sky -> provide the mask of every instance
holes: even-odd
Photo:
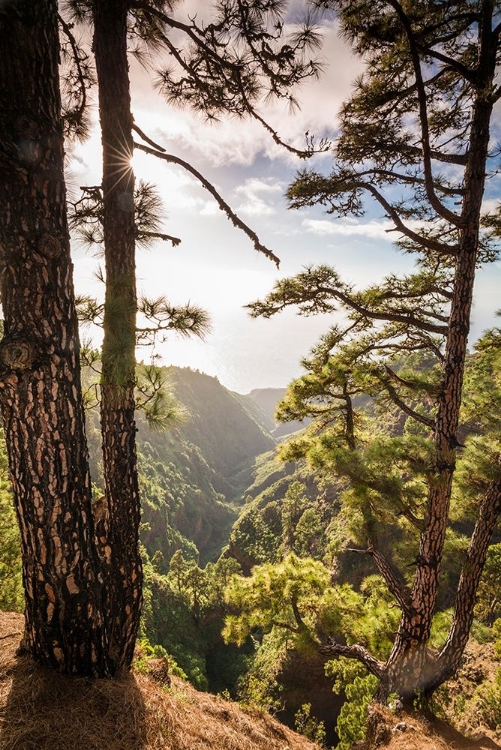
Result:
[[[261,241],[281,259],[280,268],[254,250],[252,242],[227,219],[204,188],[185,170],[137,151],[132,159],[136,178],[155,183],[164,203],[164,231],[183,240],[177,248],[160,241],[148,250],[137,249],[138,291],[148,297],[164,296],[177,305],[190,301],[205,308],[211,316],[211,331],[204,341],[179,339],[174,333],[153,351],[138,351],[138,356],[147,362],[153,353],[164,365],[188,366],[216,377],[227,387],[244,394],[256,388],[282,387],[302,373],[301,360],[335,321],[333,316],[299,317],[291,309],[268,320],[250,318],[243,306],[269,293],[276,279],[296,274],[308,265],[326,263],[335,267],[344,279],[362,287],[391,273],[410,271],[412,261],[395,249],[386,230],[390,224],[377,210],[356,221],[335,219],[316,208],[289,211],[284,194],[295,173],[304,163],[276,144],[258,122],[226,119],[215,125],[205,123],[200,115],[168,106],[152,86],[151,75],[132,60],[131,65],[131,88],[134,118],[139,127],[166,150],[186,160],[211,181],[237,214],[257,233]],[[275,104],[262,111],[283,139],[302,149],[306,130],[319,137],[336,135],[337,114],[362,66],[339,35],[335,20],[322,25],[324,73],[319,80],[307,82],[298,93],[302,109],[293,115]],[[100,184],[101,150],[99,130],[96,123],[89,140],[72,148],[69,176],[70,192],[77,193],[78,186]],[[499,306],[501,268],[495,264],[478,275],[472,325],[472,340],[494,322],[493,311]],[[98,260],[74,241],[73,248],[77,293],[103,294],[94,276]],[[191,0],[181,4],[184,13],[201,13],[210,5]],[[320,170],[328,172],[332,163],[330,154],[316,155],[312,163]],[[497,198],[498,182],[489,186],[489,199]]]

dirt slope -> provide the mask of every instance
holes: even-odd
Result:
[[[117,680],[99,681],[66,678],[36,666],[26,657],[16,658],[15,651],[19,643],[23,620],[22,616],[0,612],[0,750],[319,750],[317,746],[291,731],[264,713],[243,710],[238,704],[228,702],[214,696],[198,692],[182,680],[167,675],[162,660],[154,664],[153,675],[136,673]]]
[[[372,709],[369,721],[369,728],[370,740],[356,744],[352,750],[374,750],[379,747],[388,750],[498,750],[501,746],[491,738],[484,736],[474,739],[468,738],[458,732],[447,722],[437,719],[428,721],[413,715],[402,714],[397,716],[388,710],[377,707]]]
[[[0,750],[319,750],[318,746],[293,732],[262,712],[242,709],[239,705],[205,693],[199,693],[187,683],[168,674],[162,659],[149,663],[149,674],[135,673],[113,681],[66,678],[34,665],[28,658],[14,656],[21,636],[23,619],[20,615],[0,612]],[[372,729],[371,740],[355,745],[354,750],[373,750],[384,747],[388,750],[499,750],[501,746],[493,736],[468,739],[442,720],[428,722],[415,716],[397,715],[380,708],[373,708],[369,723]],[[472,656],[466,659],[467,668],[472,669]]]

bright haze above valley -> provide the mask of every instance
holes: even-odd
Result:
[[[137,249],[138,291],[150,297],[166,296],[173,304],[192,302],[205,308],[211,316],[213,330],[204,340],[180,339],[173,334],[153,351],[163,364],[193,367],[218,378],[224,386],[242,393],[258,388],[283,386],[302,373],[300,361],[334,321],[333,316],[298,317],[292,309],[269,320],[251,319],[243,306],[265,296],[277,278],[296,274],[308,265],[324,263],[334,266],[346,280],[360,287],[379,280],[389,273],[409,272],[413,260],[394,247],[395,233],[387,233],[391,224],[379,209],[369,206],[367,215],[358,220],[333,218],[318,208],[289,211],[284,194],[294,175],[305,163],[276,144],[258,122],[225,118],[217,125],[206,123],[201,116],[167,105],[152,85],[154,74],[133,63],[131,74],[133,110],[136,124],[159,145],[190,163],[217,188],[224,199],[282,261],[278,270],[270,260],[256,253],[249,238],[231,224],[205,189],[181,167],[163,163],[152,156],[136,151],[133,162],[136,178],[156,184],[164,205],[165,219],[163,231],[183,240],[177,248],[160,241],[149,250]],[[304,149],[306,130],[317,139],[336,136],[337,113],[341,104],[349,95],[352,81],[362,71],[362,62],[354,57],[338,34],[335,20],[322,21],[324,74],[318,80],[307,81],[297,94],[302,110],[291,114],[280,102],[272,104],[262,113],[285,141]],[[471,342],[495,322],[492,311],[500,307],[501,267],[498,262],[478,273],[472,323]],[[89,140],[72,148],[69,169],[69,188],[76,196],[79,186],[100,184],[101,156],[100,134],[96,122]],[[102,291],[94,276],[99,261],[76,242],[73,247],[77,292],[98,296]],[[196,15],[201,22],[209,4],[204,2],[193,0],[182,4],[184,18]],[[487,183],[486,202],[491,209],[501,197],[499,176]],[[309,161],[326,174],[330,171],[331,157],[328,153],[316,155]],[[151,351],[138,351],[139,359],[150,360]]]

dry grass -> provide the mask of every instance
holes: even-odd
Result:
[[[115,680],[93,680],[68,678],[37,666],[28,658],[14,656],[22,631],[23,618],[19,615],[0,612],[0,750],[320,750],[317,746],[291,731],[267,715],[256,710],[243,710],[239,705],[196,690],[178,678],[166,676],[163,660],[151,663],[150,674],[131,674]],[[491,738],[467,739],[443,721],[429,723],[414,716],[396,716],[383,708],[374,708],[369,723],[372,727],[372,741],[357,744],[358,750],[372,750],[377,747],[395,750],[499,750],[500,746]]]
[[[461,734],[446,722],[438,719],[426,720],[419,716],[404,714],[397,716],[390,711],[379,706],[372,706],[368,722],[370,739],[354,746],[353,750],[374,750],[379,747],[385,750],[499,750],[500,746],[493,739],[486,737],[475,739],[468,738]]]
[[[318,750],[317,746],[289,730],[267,715],[256,711],[245,711],[238,705],[208,694],[200,693],[178,678],[172,677],[168,688],[160,668],[156,677],[140,674],[131,674],[115,680],[93,680],[68,678],[37,666],[28,658],[14,656],[22,630],[22,616],[0,613],[0,750],[313,750]]]

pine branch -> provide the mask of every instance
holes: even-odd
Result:
[[[449,68],[453,69],[457,72],[472,85],[475,85],[476,81],[475,73],[459,61],[444,54],[428,46],[416,42],[417,49],[421,52],[432,57],[442,63]]]
[[[385,178],[392,181],[407,183],[413,185],[425,185],[426,183],[425,179],[411,174],[407,174],[389,169],[378,168],[374,167],[357,173],[359,177],[372,176]],[[464,195],[464,190],[459,187],[452,188],[436,182],[436,188],[446,195],[455,196],[460,196]]]
[[[411,594],[410,589],[401,582],[397,577],[389,561],[381,551],[372,542],[366,551],[373,560],[377,567],[379,572],[385,581],[388,588],[397,601],[400,607],[407,615],[411,615]]]
[[[198,29],[193,22],[191,26],[175,20],[158,9],[153,7],[147,3],[137,1],[130,4],[132,9],[140,10],[151,15],[160,20],[169,27],[182,31],[190,38],[198,50],[227,72],[229,77],[224,77],[225,83],[231,86],[236,86],[246,112],[260,123],[266,131],[270,133],[275,143],[302,159],[308,158],[315,153],[321,153],[326,151],[331,147],[328,139],[321,139],[318,148],[314,148],[313,141],[307,132],[307,150],[298,149],[284,141],[275,130],[252,105],[246,93],[246,87],[242,79],[242,74],[245,70],[245,65],[239,61],[235,62],[211,48],[202,38]],[[197,86],[202,90],[207,89],[207,83],[200,78],[194,67],[184,60],[177,48],[167,37],[163,36],[162,40],[173,56],[184,71],[197,82]],[[256,60],[259,60],[262,69],[270,80],[277,97],[279,93],[273,83],[276,74],[269,66],[267,61],[251,41],[248,34],[246,40]],[[134,128],[142,138],[144,133]],[[147,138],[143,139],[151,145],[155,145]]]
[[[301,615],[296,601],[292,599],[291,605],[294,617],[298,627],[299,632],[305,631],[307,629],[305,625],[304,621]]]
[[[357,644],[353,645],[344,645],[337,642],[333,639],[329,638],[327,643],[316,648],[323,655],[329,658],[335,658],[341,656],[360,661],[366,667],[368,671],[379,679],[383,679],[385,666],[384,662],[378,660],[366,649],[362,646]]]
[[[416,388],[415,384],[411,381],[402,378],[393,371],[389,366],[385,364],[384,367],[389,377],[402,386],[411,390],[415,390]],[[440,392],[440,388],[436,386],[426,386],[426,392],[436,395]]]
[[[443,362],[444,356],[438,347],[437,348],[429,338],[424,341],[411,342],[407,344],[399,342],[388,342],[380,344],[371,345],[370,351],[386,354],[390,352],[406,352],[429,351],[436,357],[438,361]]]
[[[165,153],[166,149],[156,143],[151,139],[134,123],[132,125],[132,130],[136,132],[142,139],[152,147],[160,152]]]
[[[272,625],[278,628],[284,629],[297,635],[300,633],[300,628],[292,625],[284,621],[276,620],[272,620]]]
[[[87,90],[96,82],[91,67],[88,62],[89,56],[79,45],[72,31],[74,24],[66,22],[58,13],[58,23],[67,42],[62,42],[60,46],[62,58],[70,60],[68,69],[63,72],[61,80],[62,108],[62,117],[65,136],[72,136],[82,141],[88,137],[90,130],[90,124],[87,114]]]
[[[146,3],[137,1],[131,2],[129,6],[131,10],[140,10],[155,17],[171,28],[184,32],[194,43],[199,48],[207,55],[216,59],[218,63],[227,67],[232,70],[238,70],[239,66],[220,56],[209,47],[195,31],[196,27],[193,25],[188,25],[177,20],[167,15],[160,10]]]
[[[404,29],[407,38],[417,86],[417,91],[422,140],[423,163],[425,178],[426,193],[430,204],[438,215],[454,226],[459,227],[463,225],[462,218],[444,206],[436,194],[434,188],[434,181],[431,160],[431,152],[426,92],[422,75],[421,64],[415,39],[409,19],[398,0],[389,0],[389,4],[393,7]]]
[[[278,313],[292,305],[303,305],[311,302],[311,313],[326,312],[333,312],[336,308],[329,300],[335,300],[343,305],[348,311],[357,313],[367,320],[376,320],[402,323],[408,327],[414,327],[419,330],[444,336],[448,331],[448,326],[431,323],[419,318],[411,312],[384,311],[374,310],[359,302],[347,292],[316,278],[316,274],[332,273],[330,269],[321,266],[317,269],[309,269],[307,274],[301,274],[298,278],[302,283],[299,289],[296,284],[292,287],[290,278],[283,280],[276,285],[275,290],[270,293],[264,301],[258,301],[245,306],[251,310],[251,317],[261,316],[268,318]]]
[[[330,205],[328,212],[344,216],[349,214],[358,216],[363,214],[360,199],[356,191],[368,191],[384,210],[388,218],[392,220],[395,228],[387,230],[389,232],[398,231],[406,238],[420,247],[447,256],[453,256],[457,254],[458,244],[452,245],[417,232],[405,224],[399,209],[386,198],[375,183],[378,177],[374,169],[355,171],[351,168],[341,169],[333,172],[329,177],[324,177],[313,171],[301,171],[296,177],[295,181],[289,188],[287,192],[291,208],[298,208],[317,204]],[[375,180],[362,179],[367,175]]]
[[[451,246],[423,236],[415,232],[405,225],[397,211],[385,198],[375,186],[370,183],[362,182],[359,183],[355,181],[352,186],[368,190],[385,210],[394,223],[396,231],[400,232],[405,236],[420,245],[430,250],[446,255],[453,255],[457,254],[457,245]]]
[[[401,322],[427,332],[445,335],[448,331],[448,327],[434,324],[418,319],[414,314],[410,313],[385,312],[383,313],[374,311],[364,306],[351,297],[336,289],[323,287],[320,283],[317,287],[318,292],[329,293],[334,298],[342,302],[346,307],[355,311],[367,318],[373,320],[379,320],[389,322]],[[285,301],[283,307],[287,306]]]
[[[241,91],[241,95],[249,114],[261,124],[265,130],[270,133],[274,142],[302,159],[310,158],[314,153],[323,153],[327,151],[331,148],[331,142],[327,139],[321,139],[317,149],[314,148],[313,139],[308,132],[305,135],[308,146],[306,150],[297,149],[280,138],[277,131],[258,113],[248,100],[242,86]]]
[[[73,57],[77,71],[81,94],[81,103],[77,111],[78,116],[81,117],[87,105],[86,84],[86,80],[82,68],[82,60],[80,56],[78,45],[74,36],[71,32],[71,26],[67,23],[65,21],[59,13],[57,17],[60,25],[71,46]]]
[[[453,164],[459,166],[466,166],[468,157],[468,153],[462,154],[450,154],[430,148],[429,151],[429,155],[433,160],[448,164]],[[417,156],[423,154],[419,147],[408,145],[405,150],[409,153]]]
[[[140,238],[148,237],[153,239],[155,238],[171,242],[174,247],[181,244],[181,239],[164,233],[156,232],[144,231],[140,231]]]
[[[394,388],[390,385],[388,381],[382,381],[383,384],[390,398],[401,411],[411,418],[427,427],[433,431],[435,428],[435,421],[428,418],[420,414],[407,405],[398,395]]]
[[[251,240],[257,252],[262,253],[276,264],[277,268],[279,267],[280,259],[271,251],[261,243],[256,233],[241,220],[224,200],[212,184],[187,162],[174,155],[168,154],[164,152],[157,147],[153,148],[134,142],[134,147],[148,154],[164,160],[168,163],[177,164],[194,176],[214,198],[218,204],[220,208],[227,216],[234,226],[243,231]]]
[[[189,303],[185,306],[177,307],[173,306],[163,297],[155,299],[149,299],[143,296],[138,301],[138,313],[153,325],[136,326],[137,344],[144,345],[154,343],[159,337],[163,339],[168,332],[173,331],[182,336],[196,336],[203,339],[210,330],[210,319],[207,313],[201,308]]]

